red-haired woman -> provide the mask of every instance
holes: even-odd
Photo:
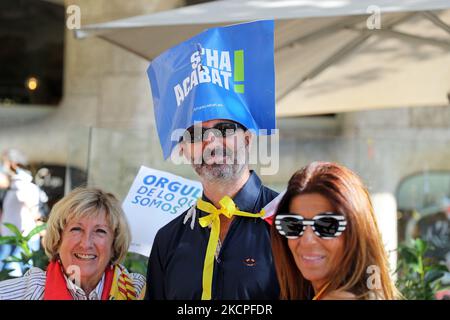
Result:
[[[291,177],[285,194],[279,204],[271,230],[273,254],[280,287],[280,299],[394,299],[398,296],[396,289],[389,275],[388,262],[368,192],[358,176],[350,170],[335,163],[321,162],[314,162],[298,171]]]

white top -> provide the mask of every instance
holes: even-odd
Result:
[[[4,223],[10,223],[14,225],[25,235],[27,234],[36,227],[36,219],[40,216],[39,209],[39,203],[40,191],[39,187],[32,182],[32,176],[26,171],[21,170],[11,178],[11,185],[5,196],[3,203],[3,212],[0,231],[0,234],[4,236],[9,236],[14,234],[2,224]]]
[[[43,300],[46,277],[46,272],[38,268],[34,267],[24,273],[26,274],[22,277],[7,280],[0,282],[0,300]],[[94,290],[87,296],[84,291],[73,283],[66,277],[66,281],[68,289],[74,300],[101,300],[104,283],[104,275]],[[143,275],[136,273],[129,273],[130,278],[136,290],[136,294],[139,296],[145,286],[146,280]]]

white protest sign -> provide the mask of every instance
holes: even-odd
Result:
[[[202,187],[201,183],[183,178],[166,172],[142,166],[141,167],[122,205],[130,226],[132,237],[132,242],[129,250],[146,256],[150,255],[152,244],[158,230],[172,220],[191,207],[202,194]]]

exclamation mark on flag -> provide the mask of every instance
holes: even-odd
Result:
[[[244,93],[244,84],[235,84],[238,82],[243,82],[244,80],[244,50],[238,50],[234,52],[234,91],[238,93]]]

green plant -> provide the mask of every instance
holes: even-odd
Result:
[[[129,272],[135,273],[139,273],[145,276],[146,276],[147,272],[147,268],[148,258],[142,255],[135,253],[131,253],[129,252],[124,262],[124,266],[126,267]]]
[[[435,299],[436,292],[440,290],[445,289],[441,281],[448,269],[445,265],[437,262],[433,259],[426,256],[430,247],[427,242],[417,237],[412,243],[405,244],[401,244],[398,249],[398,263],[397,276],[398,274],[397,286],[405,299],[412,300],[430,300]]]
[[[26,235],[23,235],[15,225],[8,223],[3,224],[14,234],[10,236],[0,236],[0,245],[4,245],[6,244],[16,246],[21,249],[20,257],[10,256],[3,260],[4,263],[15,262],[21,263],[23,267],[22,272],[24,273],[33,266],[43,269],[47,266],[48,260],[43,250],[34,251],[29,247],[29,242],[32,237],[46,229],[46,225],[45,224],[37,226]],[[0,272],[0,280],[4,280],[10,278],[9,273],[11,270],[5,269]]]

